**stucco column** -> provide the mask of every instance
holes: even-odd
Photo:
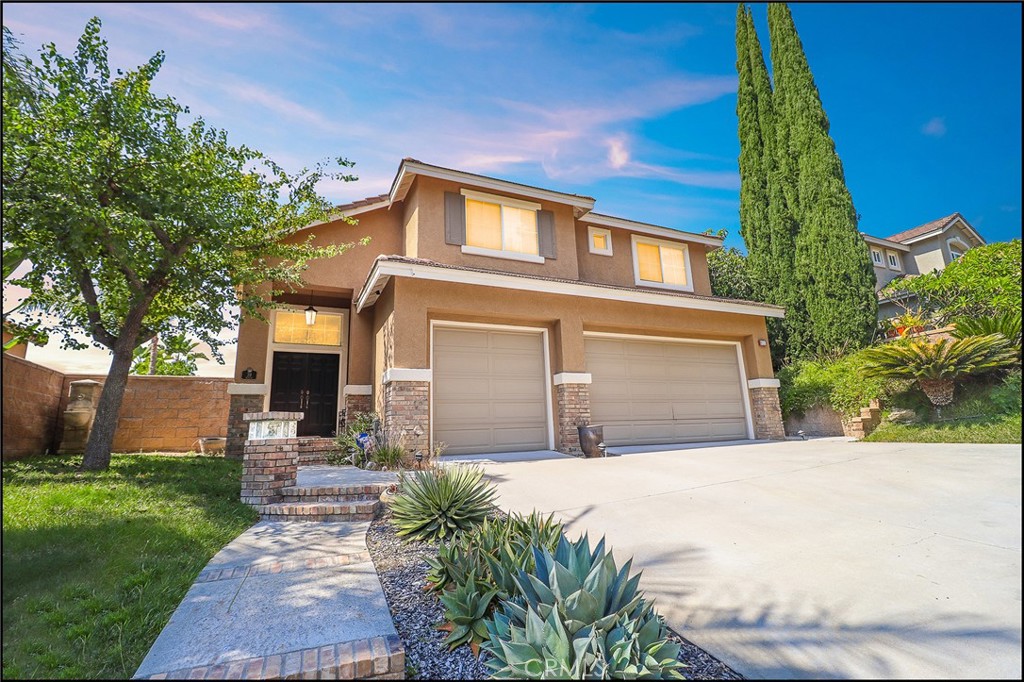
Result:
[[[555,355],[553,359],[553,372],[583,372],[585,368],[585,355],[582,316],[576,315],[565,315],[559,319],[555,329]]]

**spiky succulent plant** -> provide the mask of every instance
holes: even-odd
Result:
[[[488,624],[488,639],[482,646],[491,655],[486,664],[496,677],[529,679],[611,677],[662,679],[681,679],[682,664],[678,660],[679,646],[667,640],[664,622],[638,590],[640,574],[630,577],[631,559],[619,569],[602,539],[592,551],[587,536],[571,543],[563,535],[553,553],[548,549],[533,547],[534,566],[531,571],[520,570],[515,579],[518,595],[504,602]]]
[[[483,479],[483,472],[479,467],[458,465],[454,466],[437,466],[426,470],[402,473],[400,477],[399,492],[391,502],[392,520],[397,528],[397,535],[417,540],[431,541],[448,538],[481,524],[493,508],[492,502],[496,495],[493,485]]]
[[[444,642],[452,649],[464,644],[469,644],[474,654],[478,654],[479,644],[488,637],[488,633],[485,619],[490,611],[492,602],[498,591],[481,581],[471,572],[466,583],[441,594],[440,600],[445,607],[445,623],[438,628],[449,633]]]

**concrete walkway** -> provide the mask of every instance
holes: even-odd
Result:
[[[483,464],[499,488],[498,504],[506,510],[554,512],[569,524],[570,534],[589,530],[592,537],[606,535],[620,561],[632,555],[645,574],[641,583],[673,627],[747,676],[783,678],[1021,678],[1021,446],[862,443],[823,439],[803,442],[755,443],[637,453],[597,460],[555,459]]]
[[[404,678],[404,653],[365,542],[369,522],[258,522],[220,551],[202,571],[141,664],[136,678],[278,678],[293,675]],[[389,475],[370,472],[348,473],[312,467],[300,470],[299,485],[366,484]]]

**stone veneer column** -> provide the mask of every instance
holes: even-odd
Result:
[[[413,463],[412,458],[416,451],[421,451],[426,459],[430,457],[429,411],[430,385],[432,374],[430,369],[414,369],[392,368],[384,372],[383,381],[383,412],[382,417],[385,427],[392,433],[401,434],[407,455],[407,463]]]
[[[282,501],[281,489],[297,484],[298,454],[299,440],[296,436],[297,423],[304,415],[300,412],[259,412],[245,414],[242,418],[249,425],[250,433],[244,447],[243,466],[241,481],[241,501],[255,507]]]
[[[752,379],[747,382],[749,390],[754,434],[755,439],[784,440],[785,435],[778,391],[779,381],[775,379]]]
[[[232,459],[243,459],[243,453],[249,430],[248,424],[243,419],[243,414],[263,411],[264,397],[267,389],[265,384],[249,384],[233,383],[228,385],[227,390],[230,396],[227,436],[225,446],[225,457]]]
[[[588,373],[574,373],[563,372],[554,375],[554,384],[556,389],[557,419],[556,447],[559,452],[576,456],[582,456],[577,426],[590,424],[591,417],[589,387],[592,376]]]

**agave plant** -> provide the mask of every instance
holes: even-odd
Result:
[[[554,552],[534,546],[534,570],[519,572],[515,579],[519,595],[504,602],[487,626],[489,636],[483,647],[490,655],[486,663],[496,678],[613,678],[682,679],[682,665],[678,660],[679,646],[667,640],[664,622],[638,590],[640,574],[630,577],[631,559],[619,570],[602,539],[592,551],[587,536],[572,543],[562,536]]]
[[[956,321],[953,335],[958,338],[965,338],[971,336],[984,336],[994,334],[1000,334],[1006,338],[1010,344],[1019,348],[1021,344],[1022,332],[1022,317],[1020,312],[1009,312],[992,317],[962,318]]]
[[[479,525],[492,510],[496,491],[490,483],[483,480],[483,472],[479,467],[461,466],[435,467],[420,471],[404,472],[400,475],[399,492],[391,503],[392,519],[397,529],[397,535],[411,539],[431,541],[448,538]]]
[[[469,644],[474,654],[478,656],[480,643],[487,639],[488,635],[485,618],[488,614],[497,591],[478,579],[471,573],[466,583],[442,594],[439,599],[445,607],[445,623],[437,628],[449,633],[444,642],[452,649],[464,644]]]
[[[1017,358],[1017,352],[1000,333],[982,336],[971,336],[960,339],[944,339],[934,343],[926,340],[907,339],[865,350],[865,370],[876,372],[888,377],[915,379],[933,405],[940,407],[952,403],[955,382],[958,378],[1013,364]]]

